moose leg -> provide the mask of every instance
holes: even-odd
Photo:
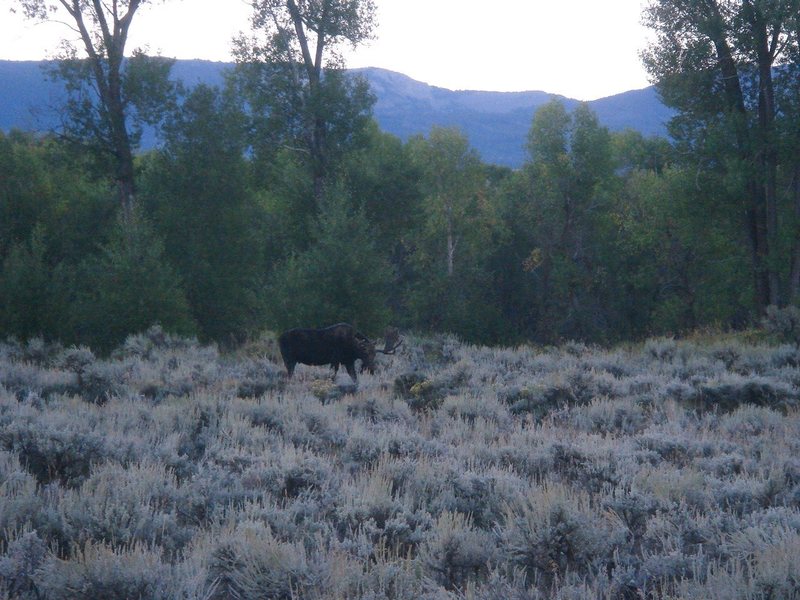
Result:
[[[293,375],[293,373],[297,363],[295,362],[287,362],[286,365],[289,380],[290,379],[291,379]]]
[[[331,365],[333,372],[332,379],[335,380],[336,378],[337,372],[338,374],[339,363],[332,363]]]
[[[345,363],[345,366],[347,371],[349,375],[356,384],[357,382],[357,374],[355,369],[354,362],[348,362],[350,363]]]

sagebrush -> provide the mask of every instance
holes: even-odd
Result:
[[[250,353],[222,356],[215,348],[153,330],[130,339],[108,359],[98,359],[90,350],[34,342],[0,344],[0,598],[323,598],[327,599],[672,598],[790,598],[800,596],[800,575],[795,558],[800,547],[800,357],[794,345],[748,345],[730,338],[704,343],[659,339],[635,347],[604,349],[586,346],[495,348],[469,346],[451,337],[408,337],[405,346],[353,389],[345,375],[331,382],[329,370],[302,366],[288,382],[273,357]]]

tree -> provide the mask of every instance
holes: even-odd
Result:
[[[51,320],[52,313],[51,272],[45,260],[45,245],[43,241],[41,229],[35,229],[29,243],[14,244],[0,267],[0,330],[6,335],[14,335],[23,338],[52,334],[54,324]]]
[[[757,305],[761,311],[769,304],[781,302],[780,283],[779,219],[777,178],[779,158],[776,142],[777,107],[774,75],[784,68],[797,68],[797,24],[800,0],[652,0],[645,12],[645,23],[656,32],[656,39],[643,54],[643,60],[665,102],[681,112],[672,125],[672,133],[685,140],[701,163],[726,171],[731,177],[740,179],[744,230],[750,246]]]
[[[342,180],[355,206],[362,208],[377,237],[379,251],[390,261],[394,278],[393,289],[407,290],[413,275],[410,262],[415,243],[414,234],[419,229],[422,213],[421,208],[420,171],[412,162],[408,146],[395,136],[381,131],[374,121],[368,129],[365,143],[345,156],[342,167]],[[399,318],[407,312],[407,299],[405,293],[392,293],[389,302],[395,317]]]
[[[169,95],[171,88],[168,79],[171,62],[146,56],[137,50],[130,59],[125,60],[125,50],[129,32],[135,13],[150,0],[115,0],[109,3],[102,0],[15,0],[27,18],[41,20],[55,20],[73,24],[86,57],[81,60],[76,47],[66,40],[62,43],[63,51],[54,67],[53,75],[63,79],[69,96],[66,107],[65,133],[88,146],[109,163],[113,173],[119,205],[126,218],[132,213],[135,196],[133,151],[138,141],[137,123],[158,121],[160,112],[158,108]],[[129,128],[128,118],[135,118],[133,133]]]
[[[751,279],[743,266],[747,264],[747,248],[738,241],[736,217],[730,214],[728,193],[713,175],[698,178],[692,169],[667,168],[660,172],[653,170],[635,170],[625,177],[624,187],[614,196],[613,219],[615,227],[608,253],[602,260],[609,272],[611,292],[604,303],[612,312],[613,321],[620,337],[675,334],[709,324],[741,325],[747,313],[748,297],[752,292]]]
[[[672,146],[666,138],[655,136],[646,138],[638,131],[631,129],[627,129],[612,134],[612,150],[615,169],[620,173],[624,175],[636,170],[644,170],[660,173],[674,162],[674,154]]]
[[[419,325],[435,330],[451,331],[472,340],[487,342],[497,329],[496,305],[488,264],[499,230],[499,222],[487,190],[487,172],[476,151],[470,147],[467,138],[456,128],[433,127],[427,139],[417,135],[408,142],[408,150],[414,166],[420,174],[419,183],[422,199],[421,221],[414,236],[412,264],[415,270],[410,297],[411,310]]]
[[[780,70],[777,78],[778,90],[776,102],[778,107],[778,118],[775,126],[779,133],[779,163],[782,169],[779,188],[788,190],[788,211],[790,215],[787,220],[789,224],[785,232],[790,250],[791,262],[788,299],[791,303],[800,304],[800,44],[794,50],[793,60]],[[800,14],[794,20],[795,37],[800,36]]]
[[[294,147],[307,156],[313,180],[314,199],[321,203],[332,164],[356,133],[367,124],[373,100],[365,80],[344,74],[340,49],[343,44],[358,45],[371,37],[374,26],[375,6],[373,0],[252,0],[252,29],[257,34],[250,38],[241,37],[236,44],[236,60],[240,63],[239,76],[254,113],[265,117],[261,134],[272,142],[272,147]]]
[[[48,163],[48,158],[42,150],[42,144],[37,144],[32,136],[15,132],[9,135],[0,132],[0,258],[5,257],[12,246],[28,239],[34,228],[52,209],[53,200],[52,195],[53,183],[48,177],[53,169]]]
[[[379,248],[370,226],[362,211],[352,209],[343,194],[337,191],[328,195],[317,220],[312,242],[307,250],[289,257],[274,273],[270,296],[274,323],[281,329],[300,326],[323,326],[342,321],[348,321],[362,331],[383,331],[389,319],[387,304],[391,282],[391,271]]]
[[[191,317],[188,304],[178,276],[165,258],[163,244],[153,233],[152,227],[139,213],[138,208],[124,220],[120,219],[98,255],[88,257],[80,267],[79,280],[72,285],[77,288],[71,309],[70,338],[104,351],[109,351],[121,343],[131,333],[143,331],[155,323],[162,325],[166,331],[185,335],[194,334],[196,327]]]
[[[604,334],[606,313],[601,307],[600,291],[603,287],[602,274],[598,248],[602,243],[613,172],[611,138],[607,129],[600,126],[596,116],[585,104],[579,105],[571,115],[560,101],[555,100],[540,108],[534,116],[528,138],[529,160],[525,167],[530,205],[526,211],[531,219],[534,246],[522,266],[536,282],[535,288],[536,300],[531,304],[538,312],[537,337],[550,340],[565,336],[597,339]]]
[[[199,84],[185,99],[179,110],[167,120],[165,127],[165,146],[145,157],[139,193],[141,202],[164,241],[166,255],[182,279],[194,320],[198,323],[202,337],[226,343],[232,340],[241,340],[264,325],[263,303],[264,241],[264,215],[250,186],[249,166],[245,157],[245,118],[238,103],[229,90],[225,92]]]
[[[422,174],[421,182],[428,225],[432,232],[436,231],[442,242],[447,276],[452,277],[455,271],[456,251],[463,236],[469,228],[470,219],[476,215],[476,207],[483,177],[482,166],[477,152],[469,146],[468,139],[455,128],[433,127],[427,140],[421,137],[414,138],[409,143],[414,163]]]
[[[40,335],[50,338],[61,336],[63,342],[75,341],[65,319],[79,278],[72,277],[78,264],[97,251],[97,246],[105,241],[115,219],[115,201],[109,196],[106,184],[88,174],[85,156],[74,153],[74,148],[53,137],[13,132],[7,136],[0,134],[0,331],[24,337]]]
[[[346,155],[343,166],[343,180],[351,196],[358,202],[362,203],[368,220],[377,228],[381,241],[391,245],[399,242],[418,224],[420,208],[419,169],[412,162],[409,150],[398,137],[380,130],[377,123],[373,121],[365,131],[364,143]]]

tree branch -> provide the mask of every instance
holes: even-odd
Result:
[[[109,29],[107,20],[105,16],[105,12],[101,0],[92,0],[93,5],[101,32],[103,40],[107,53],[110,53],[113,47],[113,39],[111,31]]]
[[[322,58],[325,42],[325,24],[327,21],[328,12],[330,5],[330,0],[324,0],[322,15],[320,21],[320,25],[317,31],[317,42],[315,60],[315,67],[318,73],[321,71]]]
[[[298,41],[299,42],[303,58],[312,86],[315,86],[319,79],[316,75],[316,70],[309,48],[307,37],[305,32],[303,18],[294,0],[287,0],[287,6],[294,25]]]

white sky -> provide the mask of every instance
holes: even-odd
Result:
[[[583,100],[590,100],[649,85],[637,54],[646,44],[647,33],[640,23],[644,0],[475,0],[375,0],[379,10],[376,39],[355,51],[347,60],[350,67],[375,66],[397,71],[427,83],[451,89],[472,89],[498,91],[541,90]],[[231,61],[230,40],[237,32],[249,29],[249,7],[245,0],[169,0],[147,6],[138,12],[132,25],[129,48],[145,46],[166,56]],[[0,59],[27,60],[46,58],[54,53],[61,38],[72,34],[62,23],[33,24],[8,11],[14,0],[0,0]]]

